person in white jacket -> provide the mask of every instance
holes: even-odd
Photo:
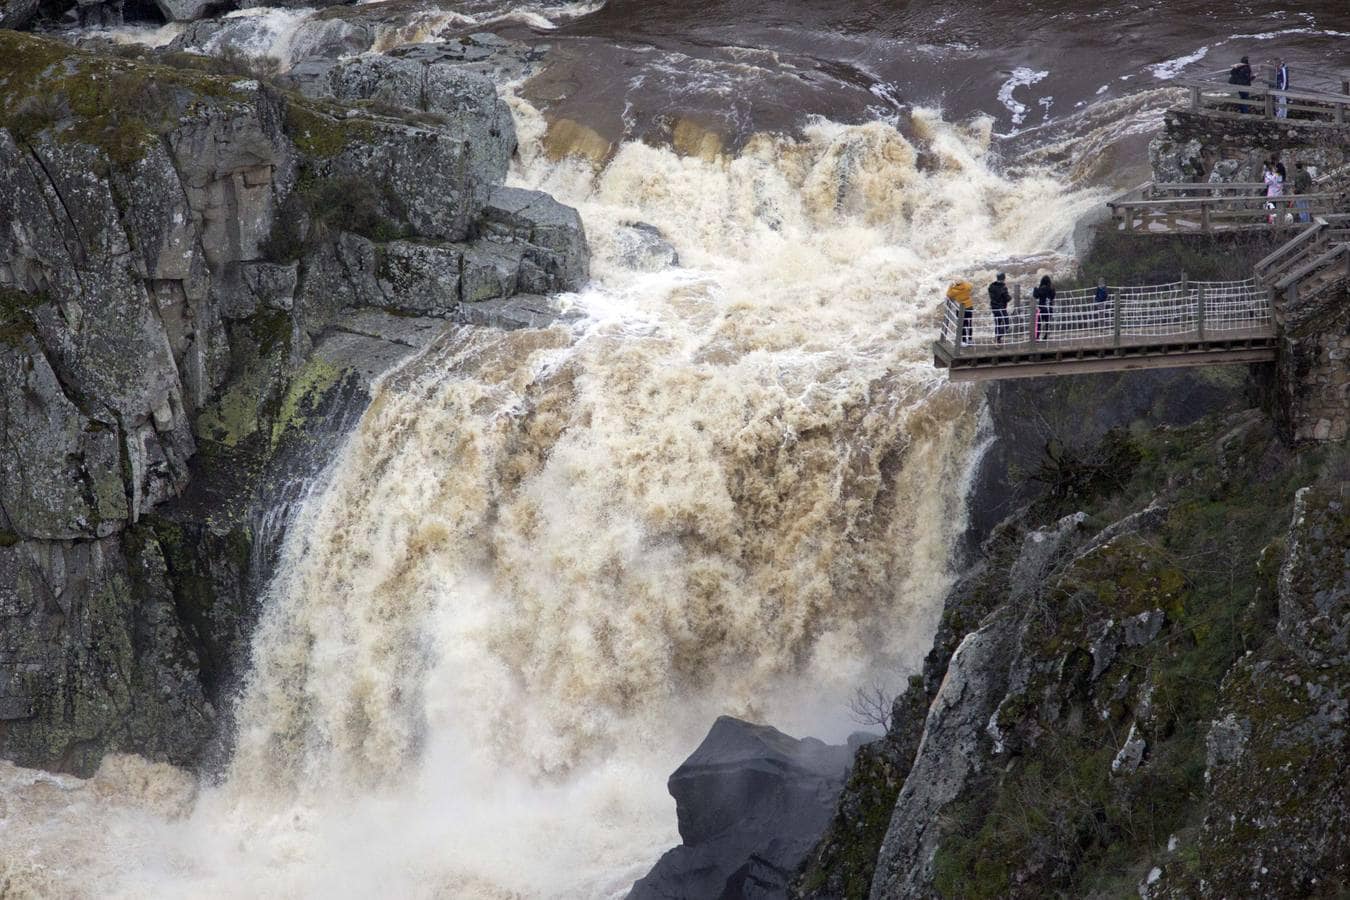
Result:
[[[1275,162],[1267,159],[1263,164],[1263,180],[1266,186],[1267,201],[1265,205],[1268,212],[1268,224],[1274,224],[1277,216],[1278,200],[1283,194],[1283,179],[1277,170]]]

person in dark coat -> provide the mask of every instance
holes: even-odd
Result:
[[[1311,175],[1305,167],[1303,161],[1297,161],[1295,165],[1296,173],[1294,177],[1293,188],[1295,196],[1313,193],[1313,180]],[[1298,217],[1300,222],[1306,224],[1310,222],[1309,201],[1304,197],[1295,201],[1296,207],[1300,210]]]
[[[1244,86],[1251,86],[1253,79],[1253,72],[1247,56],[1243,56],[1240,63],[1230,71],[1229,84]],[[1239,90],[1238,97],[1243,100],[1249,100],[1249,92]],[[1243,105],[1238,107],[1241,113],[1249,112],[1249,106]]]
[[[1054,302],[1056,293],[1049,275],[1045,275],[1041,279],[1039,284],[1032,293],[1037,305],[1035,335],[1038,340],[1048,340],[1054,309]]]
[[[1094,327],[1100,328],[1107,325],[1107,315],[1110,296],[1104,279],[1099,279],[1093,297]]]
[[[1273,86],[1279,91],[1288,91],[1290,87],[1288,64],[1281,57],[1277,62]],[[1288,97],[1282,94],[1277,97],[1277,104],[1276,117],[1281,118],[1287,118]]]
[[[1011,299],[1007,285],[1006,284],[1006,273],[998,273],[995,281],[988,286],[988,292],[995,325],[995,335],[996,343],[1001,344],[1009,329],[1007,308]]]

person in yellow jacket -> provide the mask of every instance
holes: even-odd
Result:
[[[947,299],[958,306],[961,310],[962,315],[961,336],[961,346],[968,346],[972,343],[973,295],[973,286],[970,282],[959,279],[950,285],[946,293]]]

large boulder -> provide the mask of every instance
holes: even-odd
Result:
[[[510,159],[516,148],[516,135],[510,108],[497,96],[495,84],[488,78],[453,63],[383,56],[363,56],[339,60],[312,60],[294,67],[289,76],[306,95],[349,101],[368,101],[422,113],[421,123],[459,135],[467,144],[470,170],[477,179],[498,184],[505,178]]]
[[[560,203],[546,193],[516,188],[498,187],[493,192],[483,212],[483,230],[500,240],[525,244],[543,251],[542,258],[537,259],[562,290],[578,290],[588,281],[590,256],[583,225],[577,210]]]
[[[797,740],[773,728],[720,716],[704,741],[669,779],[668,788],[675,800],[682,845],[666,853],[648,875],[634,884],[630,899],[709,897],[738,898],[785,896],[791,875],[819,839],[833,812],[854,751],[849,746],[832,746],[811,738]]]

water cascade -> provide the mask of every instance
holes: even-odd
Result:
[[[944,383],[926,354],[945,278],[1059,264],[1074,220],[1101,196],[1065,185],[1046,170],[1001,175],[990,154],[990,121],[953,125],[931,110],[915,112],[913,143],[882,122],[849,127],[818,121],[800,138],[756,136],[738,157],[703,161],[633,142],[602,169],[541,154],[542,119],[525,101],[514,101],[524,146],[514,179],[580,207],[596,254],[594,286],[558,301],[578,318],[537,331],[454,330],[383,382],[358,428],[304,506],[289,536],[255,641],[252,673],[240,697],[236,754],[218,782],[198,786],[181,771],[117,756],[89,783],[0,765],[0,803],[8,805],[0,881],[39,894],[224,897],[361,896],[437,897],[620,896],[678,836],[664,779],[723,711],[838,741],[851,729],[846,700],[856,683],[883,676],[899,684],[925,653],[964,520],[963,489],[980,442],[977,393]],[[652,271],[631,265],[622,238],[635,220],[656,225],[676,246],[683,266]]]

